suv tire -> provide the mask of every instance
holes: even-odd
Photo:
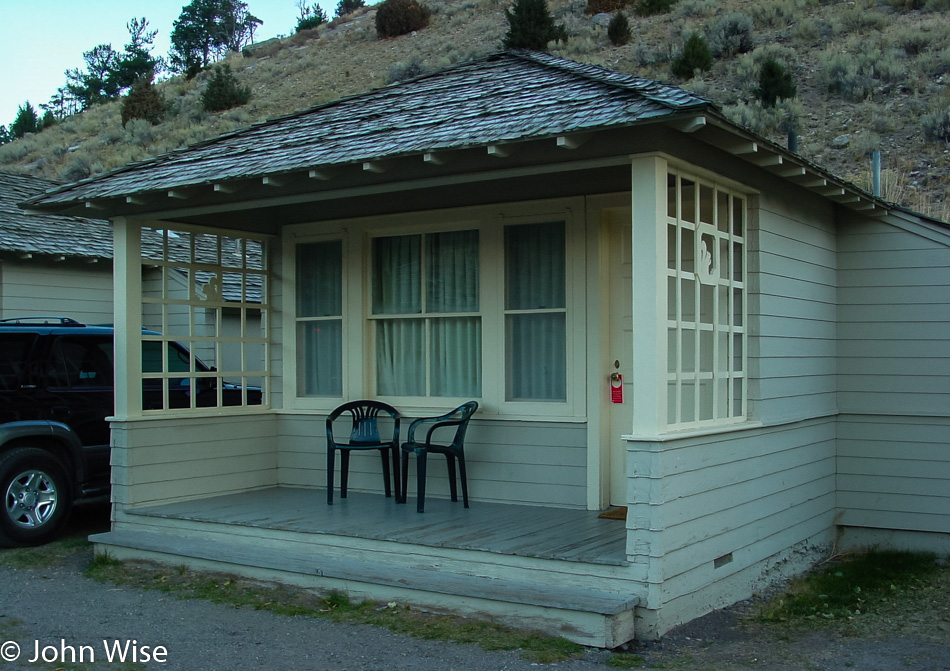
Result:
[[[25,447],[14,449],[0,456],[0,494],[3,498],[0,508],[0,544],[7,546],[29,546],[40,545],[50,541],[59,531],[68,518],[71,506],[71,496],[69,480],[61,463],[53,455],[41,449]]]

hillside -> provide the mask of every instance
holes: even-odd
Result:
[[[679,0],[667,14],[640,19],[628,11],[634,39],[622,48],[611,45],[605,28],[610,16],[586,14],[586,0],[548,0],[553,16],[565,25],[571,40],[550,50],[556,55],[682,86],[711,99],[732,118],[784,144],[783,124],[793,118],[798,128],[800,155],[869,189],[869,154],[878,148],[883,152],[884,197],[931,216],[950,219],[946,195],[950,185],[950,0],[928,0],[927,9],[910,11],[905,7],[920,0],[893,0],[822,3],[815,0],[724,0]],[[507,27],[504,12],[509,0],[430,0],[431,26],[401,38],[377,40],[371,8],[311,31],[257,45],[227,59],[239,80],[253,90],[250,104],[214,115],[202,110],[199,100],[208,73],[189,82],[176,77],[159,84],[169,106],[165,119],[155,127],[140,119],[121,127],[119,101],[98,106],[38,134],[0,146],[0,168],[69,182],[273,117],[387,84],[394,79],[441,68],[499,50]],[[728,31],[728,26],[751,20],[754,51],[719,58],[703,77],[682,81],[672,76],[669,64],[693,31],[714,38]],[[799,93],[790,105],[765,111],[754,99],[758,65],[771,55],[793,72]]]

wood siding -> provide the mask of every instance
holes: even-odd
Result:
[[[247,412],[243,415],[223,415],[113,423],[113,445],[112,456],[113,500],[122,508],[230,493],[277,485],[276,419],[272,414]]]
[[[661,443],[631,443],[629,454],[633,504],[628,515],[628,553],[632,562],[648,564],[650,588],[646,608],[661,609],[660,631],[746,596],[769,579],[770,559],[787,565],[782,571],[803,571],[819,547],[829,544],[835,509],[835,420],[831,417],[772,427],[751,429]]]
[[[574,423],[472,420],[466,439],[465,447],[470,497],[473,501],[550,505],[563,508],[586,508],[587,449],[586,425]],[[291,486],[326,487],[326,458],[325,415],[285,415],[280,418],[280,483]],[[381,466],[378,451],[353,454],[350,465],[349,486],[353,491],[382,492]],[[436,455],[430,458],[427,482],[427,497],[449,497],[448,479],[443,457]],[[409,496],[413,498],[415,490],[415,458],[410,458]],[[337,472],[335,479],[338,488],[340,479]]]
[[[836,326],[837,282],[836,237],[832,210],[828,204],[809,199],[796,203],[762,195],[750,233],[749,270],[752,287],[750,298],[750,418],[771,424],[833,414],[836,407]]]
[[[838,426],[839,450],[837,472],[838,503],[844,525],[882,529],[950,533],[950,313],[950,248],[946,234],[925,230],[907,230],[874,220],[848,222],[841,229],[839,310],[839,405],[842,411]]]
[[[49,261],[4,259],[0,264],[0,317],[5,318],[35,315],[67,316],[84,323],[94,324],[109,323],[113,321],[112,265],[110,259],[93,264],[68,260],[57,263]]]

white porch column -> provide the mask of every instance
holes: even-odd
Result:
[[[667,418],[666,376],[667,372],[667,230],[666,219],[667,197],[667,160],[657,156],[645,156],[632,159],[632,178],[633,310],[633,432],[635,436],[656,436],[664,430]]]
[[[142,411],[141,382],[142,325],[141,314],[142,287],[141,234],[139,225],[124,218],[113,218],[114,244],[114,314],[115,336],[115,418],[119,420],[140,416]]]

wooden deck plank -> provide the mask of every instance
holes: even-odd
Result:
[[[332,506],[326,504],[325,490],[277,487],[161,505],[128,511],[133,514],[262,528],[270,528],[309,534],[327,534],[447,548],[612,565],[626,565],[624,526],[615,521],[597,519],[597,512],[493,503],[473,503],[469,510],[446,499],[427,499],[425,513],[417,513],[411,498],[405,506],[381,495],[351,492],[347,499],[336,499]]]

